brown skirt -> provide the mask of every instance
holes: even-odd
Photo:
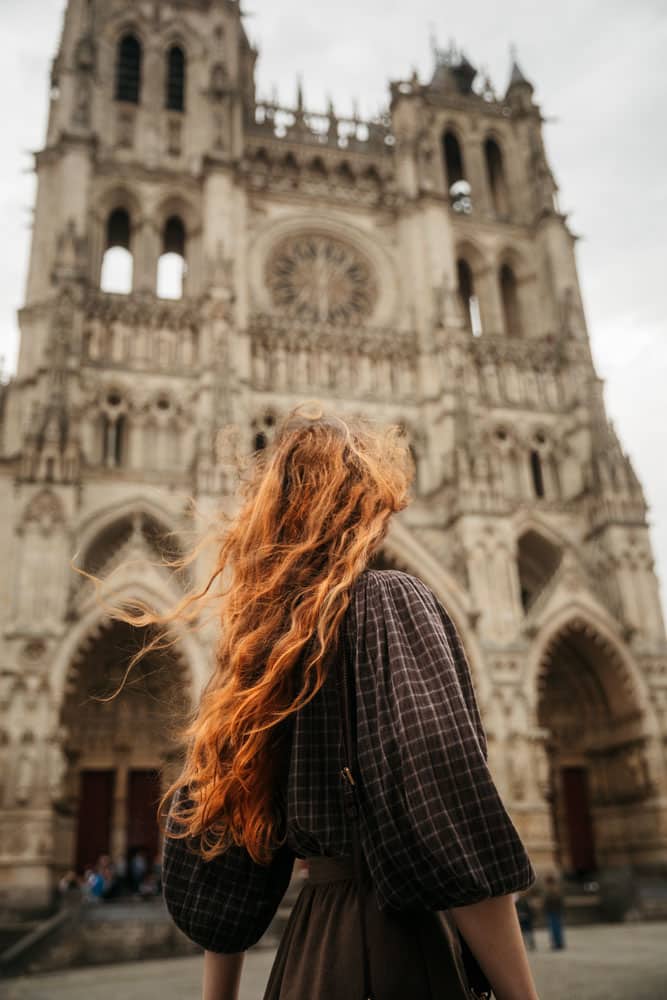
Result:
[[[282,936],[263,1000],[363,1000],[363,972],[359,912],[351,858],[318,858],[309,858],[309,877],[300,892]],[[367,922],[373,1000],[470,1000],[471,995],[463,963],[459,938],[447,913],[427,912],[381,912],[367,872],[364,879],[363,898]]]

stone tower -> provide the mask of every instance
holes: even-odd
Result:
[[[641,487],[605,413],[602,391],[591,357],[570,231],[559,209],[531,85],[514,63],[507,91],[499,97],[459,51],[436,52],[433,78],[392,83],[387,114],[372,122],[338,115],[333,105],[319,112],[256,99],[255,59],[234,0],[70,0],[52,75],[48,134],[35,163],[39,182],[18,371],[2,398],[1,451],[2,654],[0,678],[0,892],[5,906],[42,906],[63,870],[88,865],[103,851],[116,857],[159,850],[153,812],[162,770],[177,767],[170,726],[198,693],[209,671],[209,643],[194,636],[142,665],[129,689],[113,702],[99,698],[115,688],[137,639],[107,616],[103,599],[141,598],[162,609],[172,605],[188,580],[162,566],[162,557],[189,548],[194,506],[207,513],[227,503],[233,486],[219,443],[220,427],[235,423],[247,451],[265,446],[278,416],[303,398],[319,397],[327,406],[405,425],[418,468],[414,502],[396,521],[386,541],[383,562],[419,575],[437,592],[455,620],[467,649],[488,734],[491,769],[538,867],[585,873],[629,864],[638,868],[667,863],[666,644]],[[100,596],[69,568],[74,554],[79,565],[103,579]]]

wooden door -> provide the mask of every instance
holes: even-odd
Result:
[[[80,789],[76,839],[75,868],[81,874],[87,866],[93,866],[101,854],[108,854],[110,850],[111,829],[115,775],[114,770],[83,770],[80,774]]]
[[[596,867],[594,834],[590,803],[587,769],[583,767],[567,767],[562,770],[562,781],[569,852],[570,867],[574,873],[583,874],[594,871]]]
[[[159,830],[157,820],[157,808],[161,793],[160,778],[159,771],[152,769],[135,769],[128,773],[127,818],[127,839],[128,857],[142,849],[146,854],[149,863],[157,856],[159,848]]]

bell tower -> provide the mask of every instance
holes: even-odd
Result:
[[[228,218],[214,207],[222,173],[238,160],[241,153],[244,113],[254,103],[254,53],[242,27],[238,5],[230,0],[197,0],[136,4],[69,0],[60,45],[52,66],[50,109],[46,148],[36,157],[39,185],[26,305],[47,297],[65,268],[69,277],[94,286],[99,283],[105,251],[119,245],[136,259],[131,280],[132,290],[154,292],[158,259],[162,251],[181,252],[187,242],[194,257],[189,268],[191,283],[199,273],[197,254],[216,248],[223,232],[228,239]],[[195,190],[193,179],[205,170],[209,183],[197,193],[189,218],[167,227],[170,216],[156,220],[151,209],[169,187],[176,202]],[[196,216],[206,221],[195,226]],[[201,281],[191,291],[200,291]]]
[[[0,898],[25,907],[47,903],[55,874],[88,856],[92,844],[122,856],[132,849],[132,832],[143,828],[132,789],[150,787],[172,752],[163,734],[142,747],[131,732],[151,732],[147,697],[105,714],[87,730],[73,705],[108,684],[115,640],[90,591],[67,567],[78,549],[82,567],[110,573],[117,560],[139,559],[137,585],[151,602],[169,606],[179,592],[169,574],[149,568],[171,548],[164,538],[190,524],[188,501],[195,494],[202,510],[217,506],[226,485],[215,442],[218,428],[239,416],[245,349],[237,334],[238,281],[243,279],[244,197],[237,180],[246,120],[253,114],[255,58],[234,0],[181,0],[137,3],[69,0],[51,73],[47,141],[34,160],[38,183],[25,303],[20,312],[21,346],[17,373],[7,393],[2,420],[3,474],[0,489],[8,530],[0,549],[13,565],[13,582],[3,595],[0,751],[0,853],[24,852],[24,860],[1,868]],[[195,640],[186,661],[168,665],[177,701],[204,682],[207,664],[204,644]],[[80,818],[101,795],[108,828],[93,831],[88,849]],[[108,732],[97,750],[95,730]],[[80,533],[87,522],[92,534],[87,542]],[[90,661],[84,649],[99,642]]]
[[[513,52],[509,84],[500,96],[455,45],[435,52],[433,76],[424,84],[415,77],[391,85],[397,179],[404,197],[404,231],[421,254],[403,250],[421,301],[417,310],[423,341],[438,360],[430,374],[441,390],[427,404],[431,469],[425,477],[434,507],[441,504],[444,532],[421,531],[468,592],[475,630],[486,648],[486,670],[494,689],[485,707],[491,764],[528,836],[545,846],[553,839],[556,864],[579,873],[617,863],[620,855],[649,858],[631,829],[627,828],[621,853],[614,823],[624,823],[625,803],[632,799],[648,818],[654,789],[664,780],[659,750],[651,735],[651,708],[640,723],[642,692],[665,654],[664,624],[651,556],[644,495],[605,411],[601,383],[593,364],[576,268],[574,236],[559,205],[557,187],[544,150],[541,110]],[[605,619],[617,637],[618,649],[603,637]],[[575,703],[587,721],[579,728],[572,714]],[[628,692],[625,708],[617,701],[620,686]],[[621,648],[631,654],[623,669]]]

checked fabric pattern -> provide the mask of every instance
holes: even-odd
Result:
[[[453,622],[431,590],[417,578],[398,570],[367,570],[356,580],[343,624],[354,664],[362,845],[381,908],[443,910],[527,888],[535,878],[532,865],[488,771],[485,739],[466,658]],[[351,854],[351,838],[341,799],[342,739],[334,672],[343,666],[334,660],[323,688],[294,718],[284,800],[286,804],[287,842],[268,867],[257,866],[238,848],[208,864],[188,853],[182,842],[165,837],[163,869],[164,898],[177,924],[194,940],[213,951],[230,952],[256,942],[271,921],[289,881],[294,856]]]

